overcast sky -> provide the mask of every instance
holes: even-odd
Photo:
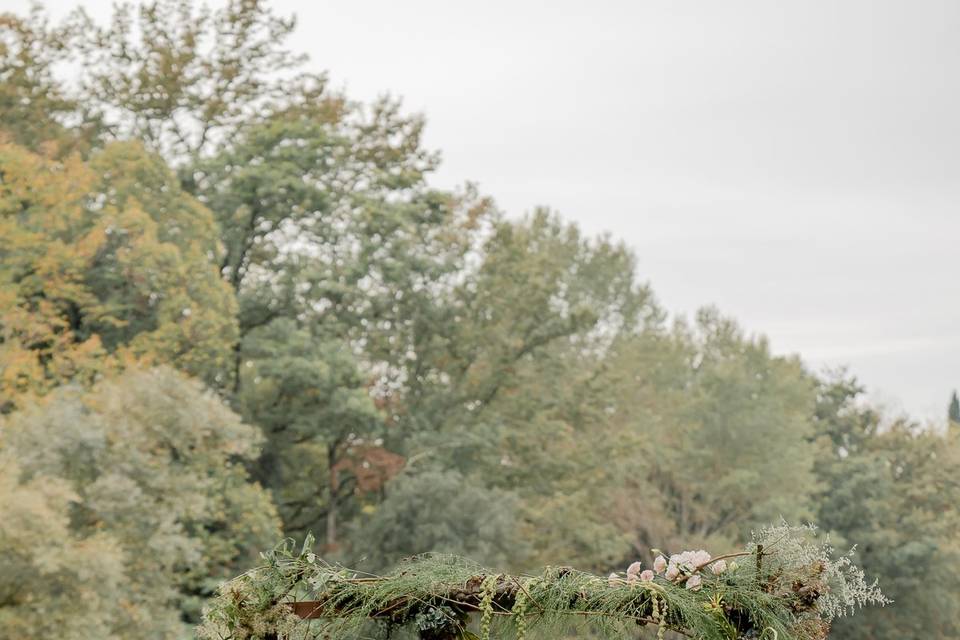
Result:
[[[427,114],[427,144],[442,151],[445,163],[435,181],[443,187],[474,180],[512,216],[547,204],[592,233],[609,232],[637,251],[640,272],[670,311],[687,314],[708,302],[739,319],[749,331],[767,334],[776,352],[799,352],[813,368],[846,364],[867,385],[874,400],[924,419],[943,420],[950,390],[960,384],[960,3],[954,0],[737,2],[691,1],[558,2],[418,0],[274,0],[278,10],[301,18],[294,44],[355,98],[367,99],[387,91],[404,97],[407,108]],[[97,17],[109,14],[110,0],[84,2]],[[75,3],[48,0],[57,15]],[[3,0],[3,5],[20,11],[27,1]]]

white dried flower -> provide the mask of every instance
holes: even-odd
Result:
[[[702,587],[702,577],[698,574],[694,574],[687,579],[686,584],[686,588],[695,591],[699,591]]]

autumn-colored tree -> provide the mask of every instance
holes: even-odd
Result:
[[[45,158],[16,145],[0,145],[0,337],[0,403],[6,412],[17,404],[17,393],[42,393],[69,380],[91,383],[100,375],[130,359],[171,363],[214,384],[222,382],[236,334],[235,303],[230,288],[222,282],[212,262],[221,251],[212,214],[181,190],[176,179],[161,159],[144,151],[138,143],[115,143],[98,152],[86,164],[75,155],[61,162]]]

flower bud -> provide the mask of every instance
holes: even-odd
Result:
[[[711,572],[715,575],[719,575],[723,573],[728,569],[727,564],[725,560],[721,559],[713,563],[710,567]]]

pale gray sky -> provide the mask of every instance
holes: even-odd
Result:
[[[473,179],[513,215],[547,204],[591,232],[607,231],[637,250],[640,270],[668,309],[684,314],[710,302],[739,319],[750,331],[766,333],[777,352],[799,352],[812,367],[847,364],[869,388],[873,399],[921,418],[942,420],[951,388],[960,387],[960,31],[960,3],[954,0],[844,1],[809,0],[560,2],[417,0],[273,0],[275,8],[301,18],[294,44],[354,97],[365,99],[387,92],[403,96],[409,108],[427,114],[427,144],[443,151],[444,163],[436,181],[445,187]],[[109,14],[110,0],[84,2],[97,17]],[[58,15],[76,4],[60,0],[45,3]],[[3,0],[3,6],[20,11],[27,1]]]

